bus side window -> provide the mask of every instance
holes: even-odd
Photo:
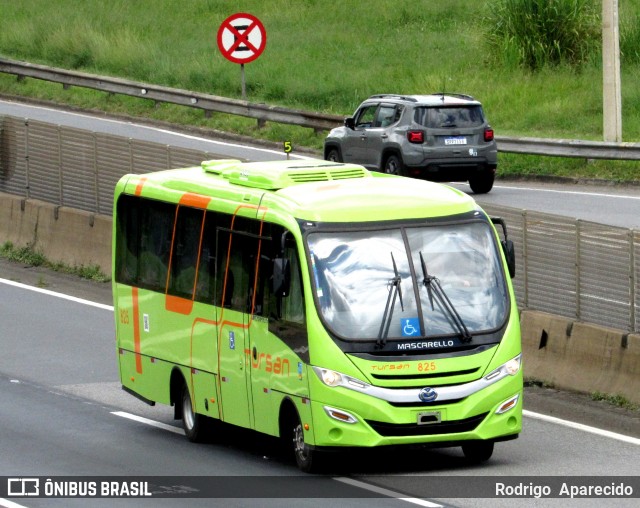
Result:
[[[218,222],[219,213],[207,211],[205,216],[200,253],[200,258],[197,277],[195,300],[209,304],[216,304],[214,291],[215,287],[216,263],[216,226]]]
[[[117,204],[116,254],[116,266],[115,275],[116,281],[122,283],[133,286],[138,286],[138,261],[140,246],[140,214],[139,199],[126,195],[121,195]]]
[[[275,225],[272,229],[272,241],[270,257],[272,260],[278,257],[283,257],[288,260],[290,267],[290,273],[291,277],[288,297],[280,297],[274,294],[270,283],[266,285],[268,314],[271,319],[290,323],[305,324],[304,302],[301,279],[301,271],[297,248],[292,236],[288,234],[285,238],[285,249],[282,253],[282,236],[285,232],[284,228]],[[267,272],[270,273],[273,269],[273,263],[271,263]]]
[[[173,251],[171,257],[171,263],[168,288],[168,293],[178,296],[191,299],[193,296],[198,258],[198,250],[200,246],[200,240],[202,229],[202,222],[204,218],[204,211],[188,207],[180,206],[178,210],[173,241]]]
[[[146,200],[146,203],[142,207],[141,222],[140,251],[138,261],[138,278],[140,287],[165,292],[175,212],[175,205]]]
[[[232,230],[220,226],[217,230],[217,257],[219,261],[216,279],[216,297],[218,304],[241,312],[248,313],[252,311],[255,262],[259,244],[258,235],[260,222],[236,216],[233,221]]]
[[[118,253],[125,252],[124,256],[117,254],[116,281],[121,283],[164,292],[166,283],[175,209],[174,205],[132,196],[124,195],[118,199],[118,220],[116,236],[116,248]]]

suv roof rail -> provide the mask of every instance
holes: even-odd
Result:
[[[473,96],[466,94],[457,93],[441,92],[434,92],[436,93],[432,93],[432,95],[437,95],[454,97],[469,100],[476,100]]]
[[[404,95],[394,94],[376,94],[371,96],[370,95],[369,99],[374,99],[389,98],[393,99],[404,100],[413,102],[417,102],[417,99],[414,97]]]

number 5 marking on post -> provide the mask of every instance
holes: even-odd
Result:
[[[289,159],[289,155],[292,151],[293,150],[293,146],[291,141],[284,141],[283,144],[283,149],[284,151],[287,155],[287,159]]]

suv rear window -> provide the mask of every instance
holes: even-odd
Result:
[[[484,123],[484,119],[481,105],[474,106],[454,107],[416,107],[414,115],[415,122],[428,128],[455,128],[478,127]]]

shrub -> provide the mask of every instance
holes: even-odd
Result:
[[[534,70],[547,66],[566,64],[576,67],[593,60],[598,54],[601,41],[599,19],[593,0],[496,0],[488,4],[484,21],[485,25],[484,37],[493,58],[510,66],[519,66]]]

